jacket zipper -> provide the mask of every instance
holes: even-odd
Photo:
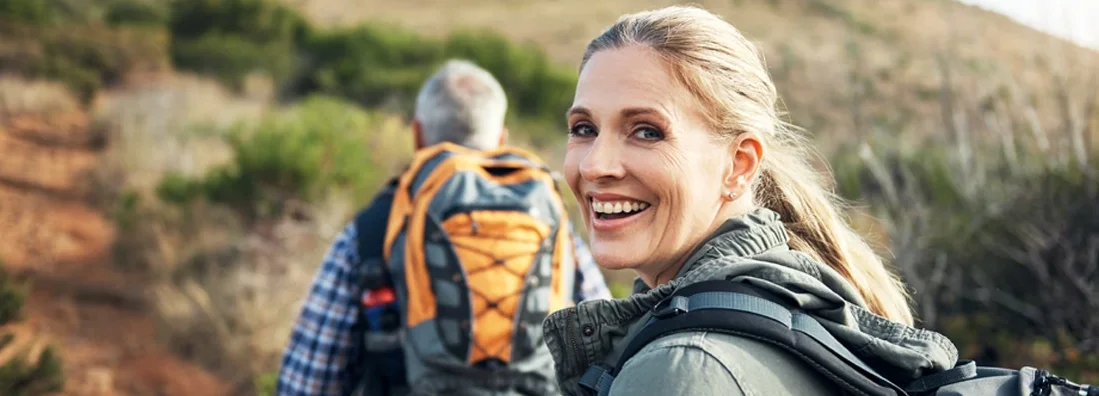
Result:
[[[569,323],[569,341],[572,347],[574,356],[576,356],[576,362],[579,363],[578,366],[582,366],[584,362],[584,358],[580,355],[580,351],[577,339],[579,331],[578,324],[573,318],[576,314],[576,308],[574,307],[567,311],[567,319]]]

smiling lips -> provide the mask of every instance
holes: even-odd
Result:
[[[598,214],[612,214],[638,212],[648,207],[648,203],[637,201],[613,201],[603,202],[593,199],[592,204],[593,210]]]
[[[594,214],[592,218],[592,226],[597,231],[611,231],[623,228],[631,222],[638,218],[640,214],[646,211],[653,206],[646,202],[616,197],[612,200],[602,200],[592,197],[590,202],[592,210]]]

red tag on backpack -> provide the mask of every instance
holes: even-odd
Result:
[[[392,303],[396,300],[396,297],[393,288],[388,288],[368,290],[363,293],[362,302],[365,307],[371,308]]]

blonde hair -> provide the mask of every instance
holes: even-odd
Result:
[[[853,284],[871,311],[897,322],[912,324],[913,319],[906,292],[900,280],[891,273],[864,239],[849,226],[842,215],[841,200],[828,189],[830,178],[815,169],[810,162],[814,152],[798,131],[780,119],[777,107],[778,95],[759,50],[733,26],[714,14],[694,6],[673,6],[624,16],[589,44],[581,63],[581,70],[595,52],[635,44],[647,46],[666,61],[675,77],[689,89],[704,108],[706,117],[722,139],[730,141],[742,132],[751,131],[759,135],[767,147],[754,188],[756,203],[780,214],[790,237],[789,247],[807,254],[831,267]]]

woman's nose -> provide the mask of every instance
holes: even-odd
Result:
[[[605,134],[601,134],[593,141],[587,154],[582,161],[580,165],[580,172],[582,177],[589,181],[597,181],[601,179],[620,179],[625,176],[625,172],[622,161],[621,152],[619,145],[613,137]]]

